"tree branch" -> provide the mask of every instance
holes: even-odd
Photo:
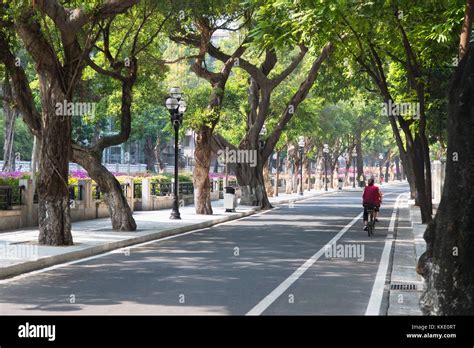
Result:
[[[20,66],[16,66],[16,59],[10,51],[9,44],[5,37],[5,31],[0,30],[0,60],[5,66],[11,78],[15,92],[14,94],[16,103],[20,111],[25,122],[29,127],[33,133],[35,135],[39,136],[41,131],[41,116],[36,108],[33,95],[24,69]]]
[[[69,14],[69,19],[68,23],[72,30],[77,32],[81,28],[85,25],[89,23],[96,22],[102,19],[106,19],[117,15],[126,12],[130,8],[139,3],[140,0],[109,0],[104,2],[104,4],[96,9],[91,13],[86,13],[82,8],[70,9],[67,10]]]
[[[267,142],[262,153],[264,159],[271,155],[271,153],[285,127],[294,115],[299,104],[305,99],[316,79],[320,68],[322,64],[331,54],[334,50],[334,45],[330,42],[326,44],[318,58],[314,61],[311,68],[308,73],[307,78],[301,84],[297,92],[292,97],[290,101],[281,116],[278,123],[274,129]]]
[[[212,137],[211,142],[211,148],[214,153],[217,153],[218,150],[224,150],[228,148],[230,150],[237,150],[237,147],[226,140],[222,135],[218,134],[214,134]]]
[[[137,60],[133,59],[131,62],[130,73],[128,77],[121,76],[122,88],[121,118],[121,129],[119,134],[114,135],[101,138],[99,140],[94,147],[94,151],[98,151],[102,152],[105,148],[112,146],[121,144],[129,138],[131,131],[131,116],[132,94],[132,89],[137,77]]]
[[[300,50],[299,54],[294,57],[290,65],[277,76],[271,79],[270,83],[273,89],[277,86],[291,74],[297,67],[303,59],[305,56],[308,50],[304,45],[300,45]]]
[[[126,80],[124,79],[126,78],[116,71],[113,71],[107,70],[101,67],[94,62],[89,56],[85,57],[86,61],[90,67],[98,73],[104,75],[104,76],[108,76],[118,80],[122,81]]]
[[[34,11],[28,11],[20,16],[19,20],[15,24],[16,29],[26,48],[33,58],[37,66],[37,70],[51,73],[55,73],[62,77],[62,73],[60,68],[60,64],[56,57],[54,50],[46,40],[37,21],[33,19],[34,15]]]

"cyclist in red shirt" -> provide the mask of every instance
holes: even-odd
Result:
[[[374,186],[374,179],[370,178],[368,181],[368,186],[365,187],[362,198],[363,198],[364,213],[363,217],[364,223],[364,230],[367,231],[368,229],[367,222],[368,224],[368,208],[374,208],[374,217],[376,222],[378,222],[377,216],[380,206],[382,202],[382,194],[378,186]]]

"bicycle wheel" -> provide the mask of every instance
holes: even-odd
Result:
[[[374,224],[374,220],[373,211],[369,211],[369,215],[368,230],[368,235],[369,237],[373,235]]]

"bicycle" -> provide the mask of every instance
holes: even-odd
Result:
[[[375,225],[374,208],[372,207],[368,208],[367,207],[367,211],[369,216],[368,225],[367,223],[368,229],[368,235],[369,237],[373,235],[374,235]]]

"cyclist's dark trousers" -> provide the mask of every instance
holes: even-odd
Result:
[[[376,210],[377,212],[377,207],[372,203],[368,203],[363,205],[364,206],[363,221],[368,221],[368,211],[371,210]]]

